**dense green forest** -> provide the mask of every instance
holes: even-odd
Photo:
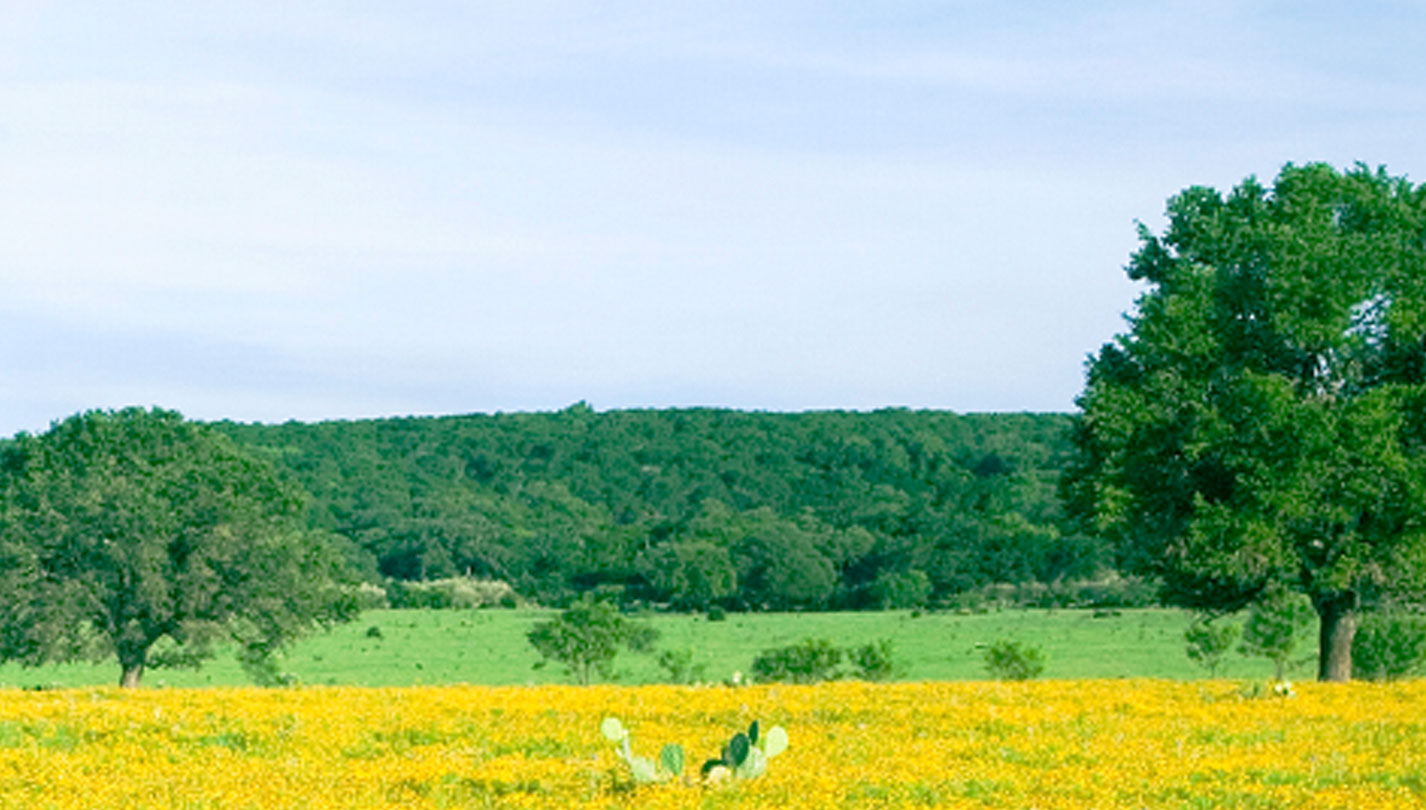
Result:
[[[1110,561],[1101,541],[1061,533],[1056,481],[1069,451],[1070,416],[1059,414],[971,414],[919,411],[772,413],[701,409],[596,412],[582,403],[556,413],[526,413],[272,425],[216,424],[217,428],[286,471],[312,495],[311,524],[344,538],[350,560],[365,578],[419,580],[466,574],[509,581],[524,597],[559,605],[578,592],[599,588],[678,608],[795,609],[870,608],[931,603],[989,583],[1052,582],[1093,577]]]

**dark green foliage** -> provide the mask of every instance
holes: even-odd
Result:
[[[752,676],[759,682],[815,683],[836,678],[838,674],[837,669],[842,660],[843,651],[824,639],[808,639],[798,644],[765,650],[754,659],[751,669]]]
[[[291,686],[297,683],[296,676],[282,670],[277,649],[270,644],[259,640],[239,644],[235,654],[239,664],[254,684],[266,687]]]
[[[1227,194],[1196,186],[1169,200],[1167,230],[1159,236],[1140,226],[1141,246],[1129,263],[1128,276],[1147,285],[1125,333],[1092,358],[1074,434],[1077,454],[1064,482],[1069,509],[1087,534],[1111,538],[1126,569],[1161,579],[1164,597],[1173,604],[1214,613],[1234,612],[1254,602],[1268,587],[1284,587],[1308,595],[1320,620],[1318,677],[1342,681],[1350,677],[1352,636],[1359,610],[1382,595],[1413,596],[1426,587],[1426,535],[1418,527],[1426,502],[1426,188],[1362,166],[1343,172],[1318,164],[1285,167],[1270,187],[1250,178]]]
[[[614,604],[586,595],[565,610],[555,619],[537,623],[526,637],[542,657],[541,664],[553,660],[564,664],[578,684],[590,684],[596,675],[605,678],[612,677],[613,663],[621,647],[637,652],[649,651],[658,636],[653,626],[624,617]]]
[[[1200,619],[1193,621],[1185,631],[1186,653],[1191,660],[1209,670],[1211,676],[1215,677],[1226,655],[1231,651],[1241,632],[1241,627],[1233,623]]]
[[[1010,639],[999,639],[986,648],[983,658],[987,672],[993,677],[1002,680],[1022,681],[1034,679],[1044,672],[1045,658],[1043,652],[1039,647]]]
[[[784,414],[705,410],[595,412],[582,404],[562,412],[261,426],[224,424],[216,427],[282,467],[314,496],[313,525],[346,538],[352,562],[368,579],[429,580],[460,576],[508,581],[526,598],[557,606],[601,585],[623,585],[628,598],[683,610],[860,608],[947,600],[963,590],[997,582],[1094,575],[1109,560],[1098,541],[1060,536],[1056,480],[1069,448],[1067,415],[965,415],[897,410]]]
[[[904,609],[924,606],[931,594],[931,583],[925,572],[917,570],[902,572],[893,572],[889,571],[879,574],[870,587],[870,606],[880,609]]]
[[[669,542],[645,550],[638,559],[637,569],[655,599],[666,601],[677,610],[701,610],[716,606],[720,602],[734,597],[737,592],[737,574],[727,548],[705,541],[693,540]]]
[[[227,437],[169,411],[130,409],[114,412],[92,411],[56,423],[47,433],[0,443],[0,658],[36,665],[52,661],[119,659],[122,685],[135,686],[150,666],[192,666],[210,655],[215,643],[231,640],[267,659],[304,628],[351,617],[357,605],[350,589],[340,587],[343,565],[328,534],[304,528],[304,497],[298,488],[282,481],[268,464],[239,449]]]
[[[735,768],[742,765],[747,759],[751,746],[747,735],[740,732],[733,737],[725,748],[723,757],[724,761]]]
[[[1358,629],[1352,650],[1354,671],[1357,677],[1370,680],[1394,680],[1419,674],[1426,669],[1426,617],[1397,611],[1365,613]]]
[[[853,675],[858,678],[869,681],[887,681],[895,675],[894,645],[890,639],[882,639],[877,641],[853,648],[848,650],[848,659],[854,668]]]
[[[732,549],[739,573],[741,603],[750,608],[781,610],[822,608],[826,606],[834,591],[837,578],[832,563],[819,549],[818,538],[801,526],[786,524],[761,528],[743,537]]]

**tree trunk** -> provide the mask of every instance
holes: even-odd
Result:
[[[1313,600],[1320,618],[1318,678],[1321,682],[1348,682],[1352,677],[1352,664],[1351,649],[1358,623],[1357,600],[1353,592],[1331,594]]]
[[[130,664],[123,664],[119,686],[125,688],[134,688],[139,686],[145,665],[141,662]]]
[[[133,688],[138,687],[146,665],[148,644],[141,645],[131,642],[116,644],[121,669],[120,688]]]

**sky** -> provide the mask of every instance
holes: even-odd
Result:
[[[1167,198],[1193,184],[1227,190],[1252,174],[1269,181],[1286,162],[1364,163],[1419,182],[1426,177],[1426,2],[796,2],[354,2],[0,2],[0,436],[39,431],[77,411],[138,405],[177,409],[192,419],[270,422],[559,409],[583,400],[598,410],[700,406],[782,411],[895,407],[977,411],[1072,411],[1087,357],[1124,328],[1138,290],[1122,271],[1136,245],[1136,222],[1160,227]]]

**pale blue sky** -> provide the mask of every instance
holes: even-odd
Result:
[[[1251,173],[1270,179],[1285,161],[1367,162],[1419,181],[1426,177],[1426,3],[622,2],[36,2],[0,1],[0,437],[86,408],[158,404],[200,419],[274,420],[558,409],[581,399],[600,409],[702,405],[781,410],[899,406],[964,410],[1071,410],[1086,356],[1119,330],[1136,292],[1120,270],[1134,246],[1134,219],[1158,224],[1166,197],[1193,183],[1229,187]]]

